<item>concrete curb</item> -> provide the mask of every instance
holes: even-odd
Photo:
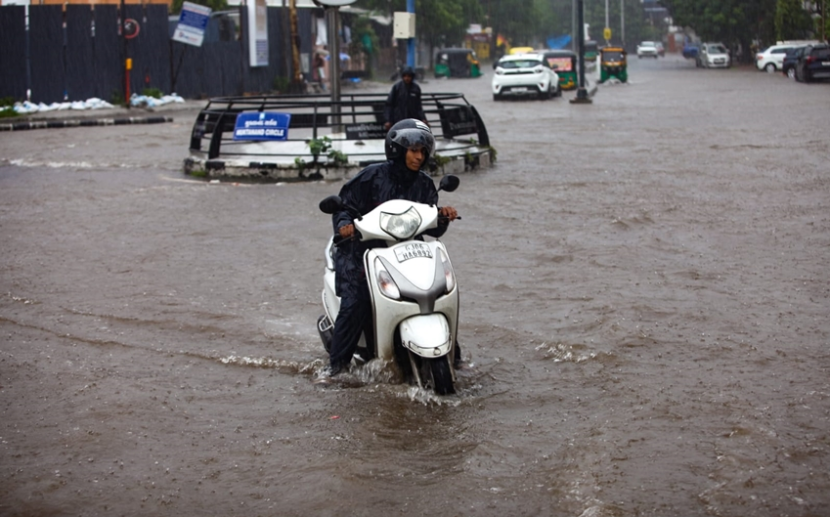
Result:
[[[174,121],[172,117],[137,117],[65,120],[49,120],[18,122],[7,124],[0,124],[0,131],[16,131],[36,129],[101,126],[120,125],[165,123]]]

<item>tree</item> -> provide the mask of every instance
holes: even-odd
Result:
[[[437,47],[459,45],[463,43],[467,28],[472,23],[482,23],[484,16],[481,4],[476,0],[415,0],[415,6],[417,38],[430,48],[430,69],[432,65],[433,49]],[[361,0],[354,5],[386,14],[406,11],[406,0]]]
[[[775,28],[776,34],[779,40],[805,39],[809,37],[814,28],[810,15],[803,9],[801,0],[778,0],[775,15]]]
[[[745,62],[753,59],[750,50],[756,42],[763,45],[775,41],[775,27],[774,22],[777,0],[661,0],[669,8],[675,25],[691,28],[705,41],[721,41],[732,49],[742,48],[742,58]]]

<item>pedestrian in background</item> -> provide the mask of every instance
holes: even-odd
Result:
[[[422,105],[421,96],[421,90],[418,84],[415,83],[415,72],[412,68],[407,66],[402,70],[401,75],[402,79],[394,84],[387,98],[385,108],[385,116],[386,122],[384,127],[387,131],[396,123],[401,120],[413,118],[421,121],[428,125]]]

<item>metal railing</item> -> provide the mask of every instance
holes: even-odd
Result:
[[[191,134],[190,151],[207,152],[207,159],[215,159],[224,156],[277,157],[297,156],[297,145],[287,146],[283,144],[294,142],[307,143],[313,139],[327,137],[333,140],[352,140],[357,141],[385,138],[384,122],[385,94],[346,94],[337,102],[332,101],[329,95],[299,95],[228,97],[210,99],[197,117]],[[489,138],[484,124],[475,108],[460,93],[426,93],[421,96],[423,107],[436,140],[444,139],[462,143],[467,142],[471,145],[489,146]],[[238,114],[254,112],[286,113],[291,115],[288,134],[283,141],[255,141],[268,146],[251,146],[251,140],[234,140],[233,135]]]

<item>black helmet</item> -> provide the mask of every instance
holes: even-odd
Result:
[[[394,160],[404,157],[408,148],[417,145],[423,146],[426,150],[426,158],[429,159],[435,147],[435,141],[430,129],[424,122],[416,119],[405,119],[398,122],[391,127],[386,135],[385,146],[385,152],[387,159]]]
[[[401,77],[402,77],[406,75],[410,75],[414,79],[416,76],[415,70],[410,66],[405,66],[401,71]]]

